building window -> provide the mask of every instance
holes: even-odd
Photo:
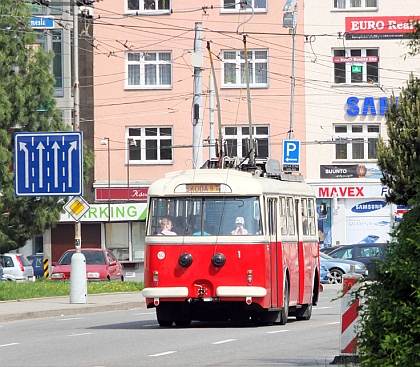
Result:
[[[32,4],[30,4],[30,9],[32,14],[37,15],[61,14],[62,14],[62,7],[63,1],[61,0],[51,0],[51,3],[47,6],[46,6],[39,4],[33,3],[36,1],[32,1]]]
[[[333,9],[338,10],[374,10],[378,9],[378,0],[333,0]]]
[[[127,140],[129,155],[129,163],[143,163],[164,164],[173,163],[173,144],[172,127],[132,127],[128,129],[128,135]]]
[[[127,88],[132,89],[142,88],[143,89],[170,88],[172,84],[172,60],[170,52],[129,52],[127,55]]]
[[[132,11],[142,12],[146,13],[155,12],[153,13],[160,12],[169,13],[171,8],[171,0],[127,0],[127,9],[129,12]]]
[[[334,77],[334,84],[359,84],[364,83],[375,84],[379,83],[379,49],[341,49],[333,51]]]
[[[267,0],[248,0],[246,3],[249,5],[244,5],[245,1],[225,0],[223,0],[223,11],[249,11],[254,10],[254,12],[258,12],[267,11]]]
[[[342,160],[377,160],[377,145],[380,132],[380,124],[372,124],[338,124],[334,126],[335,151],[335,159]]]
[[[224,127],[224,137],[226,142],[227,148],[227,155],[233,157],[239,156],[245,158],[248,154],[249,127],[244,127],[237,126],[233,127]],[[253,126],[253,139],[256,139],[258,147],[257,146],[258,153],[257,158],[267,158],[269,155],[269,126]]]
[[[54,52],[54,56],[52,62],[51,68],[55,79],[55,86],[54,84],[55,91],[54,96],[64,96],[63,73],[63,36],[61,30],[51,30],[47,32],[37,32],[37,42],[47,53],[50,49]]]
[[[246,81],[244,51],[222,51],[223,61],[223,78],[222,87],[246,87]],[[264,50],[252,50],[248,52],[248,59],[249,79],[250,87],[268,87],[268,51]]]

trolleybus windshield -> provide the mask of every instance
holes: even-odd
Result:
[[[187,236],[194,235],[234,235],[238,234],[245,235],[262,235],[260,211],[260,205],[258,197],[172,197],[168,198],[150,198],[150,222],[148,228],[148,235],[158,235],[167,233]],[[170,232],[164,232],[162,226],[167,225],[169,221],[171,226],[164,229],[170,228]]]

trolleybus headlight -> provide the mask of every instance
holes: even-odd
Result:
[[[212,263],[214,266],[219,268],[225,265],[226,261],[226,256],[221,253],[216,253],[212,258]]]
[[[252,270],[248,270],[247,273],[247,285],[251,285],[253,280],[253,272]]]
[[[156,286],[157,286],[159,282],[158,275],[158,271],[153,271],[153,285]]]
[[[191,265],[193,261],[192,255],[187,253],[183,253],[185,254],[180,255],[178,262],[180,266],[187,268],[187,267],[191,266]]]

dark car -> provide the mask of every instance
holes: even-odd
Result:
[[[32,266],[34,270],[34,274],[36,278],[43,278],[44,276],[44,258],[43,254],[34,254],[36,255],[31,255],[27,256],[27,258]]]
[[[369,272],[368,279],[375,279],[375,269],[377,266],[377,262],[381,262],[384,260],[386,251],[386,243],[379,243],[376,242],[372,243],[362,243],[338,246],[337,246],[327,253],[333,258],[348,259],[361,262],[365,264]]]
[[[326,254],[328,254],[334,250],[340,248],[345,245],[336,245],[338,246],[333,246],[325,247],[321,248],[320,251]]]
[[[86,260],[86,276],[89,281],[114,280],[118,280],[123,281],[124,279],[122,267],[121,263],[117,260],[112,251],[108,249],[90,248],[86,248],[81,250]],[[70,279],[71,263],[71,258],[75,251],[74,249],[70,250],[67,250],[62,256],[57,263],[52,263],[54,268],[51,274],[51,280],[66,280]]]

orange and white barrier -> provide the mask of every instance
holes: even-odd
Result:
[[[351,293],[359,288],[359,284],[357,282],[362,276],[353,272],[355,271],[350,271],[350,273],[343,275],[343,294],[341,308],[341,326],[340,349],[340,355],[354,355],[357,351],[357,329],[359,321],[359,315],[357,309],[360,304],[360,300],[358,297],[355,301],[351,294]]]

